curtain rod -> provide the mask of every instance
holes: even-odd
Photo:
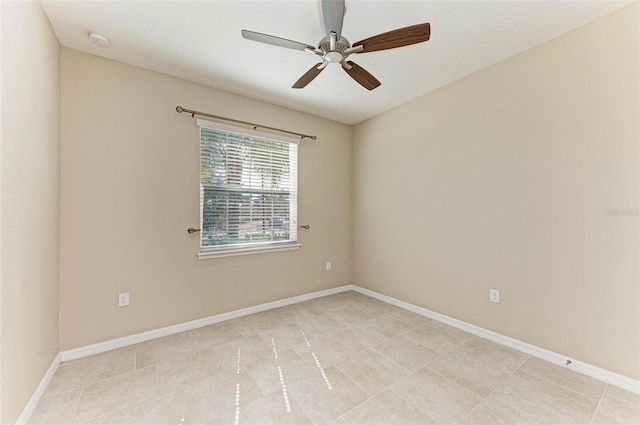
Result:
[[[197,115],[236,123],[252,126],[256,129],[259,128],[267,129],[294,135],[299,136],[302,138],[308,138],[313,140],[317,140],[317,136],[313,135],[308,135],[300,133],[290,131],[278,128],[266,126],[254,123],[233,119],[192,110],[177,106],[176,111],[180,113],[184,112],[189,113],[193,116]]]

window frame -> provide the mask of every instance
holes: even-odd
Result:
[[[299,154],[296,145],[295,155],[290,164],[291,174],[294,182],[289,193],[289,229],[290,239],[283,241],[274,241],[228,244],[213,246],[203,246],[204,225],[204,200],[205,188],[202,183],[202,175],[199,171],[200,197],[199,210],[201,231],[199,235],[199,246],[198,259],[204,259],[263,253],[296,250],[302,247],[297,239],[297,218],[298,160]],[[202,165],[202,128],[208,129],[266,140],[299,145],[300,139],[291,136],[275,133],[261,131],[251,128],[246,128],[210,120],[197,119],[199,142],[199,156],[200,170]]]

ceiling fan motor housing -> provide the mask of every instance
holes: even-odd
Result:
[[[330,37],[325,37],[320,41],[319,48],[324,54],[324,59],[331,63],[337,63],[342,61],[346,57],[342,53],[351,46],[347,38],[341,37],[336,43],[335,49],[332,50],[330,46]]]

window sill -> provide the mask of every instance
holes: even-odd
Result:
[[[245,255],[283,251],[296,250],[300,248],[301,244],[287,244],[289,245],[272,246],[250,247],[231,249],[227,249],[211,251],[202,251],[197,254],[198,259],[207,259],[224,257]]]

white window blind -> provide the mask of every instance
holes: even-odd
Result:
[[[200,204],[201,218],[201,244],[199,258],[241,254],[263,251],[290,249],[300,247],[297,243],[297,170],[298,140],[268,133],[263,133],[204,120],[196,120],[200,130],[201,161],[200,176],[201,200]]]

